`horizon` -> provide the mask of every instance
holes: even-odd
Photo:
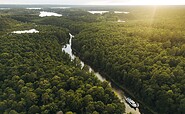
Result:
[[[185,5],[185,1],[183,0],[167,0],[169,1],[163,0],[154,0],[156,1],[150,0],[95,0],[91,1],[81,0],[75,1],[77,0],[61,0],[63,1],[57,0],[52,0],[54,1],[46,0],[39,1],[37,0],[27,0],[25,3],[25,0],[8,0],[4,1],[0,1],[0,5],[30,5],[109,5],[107,6],[112,5],[117,5],[115,6],[120,5],[150,5],[148,6],[153,5]]]
[[[168,4],[164,5],[162,5],[158,4],[160,5],[157,5],[153,4],[155,5],[149,4],[132,4],[134,5],[130,4],[131,5],[124,4],[116,5],[104,4],[106,5],[98,4],[100,5],[96,4],[98,5],[88,4],[40,4],[34,3],[36,4],[32,3],[34,4],[26,4],[22,3],[24,4],[0,4],[0,6],[5,5],[48,5],[63,6],[185,6],[185,4],[170,4],[166,5]]]

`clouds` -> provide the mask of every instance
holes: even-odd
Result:
[[[142,5],[146,4],[155,5],[161,5],[159,4],[163,5],[165,4],[176,5],[178,4],[185,5],[185,0],[167,0],[169,1],[165,0],[0,0],[0,4],[54,4],[71,5]]]

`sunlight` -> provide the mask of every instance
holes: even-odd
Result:
[[[130,5],[179,5],[184,3],[184,0],[167,0],[169,1],[163,0],[139,0],[135,1],[137,0],[133,0],[129,2],[127,2],[129,6]]]
[[[163,0],[98,0],[100,1],[95,0],[93,1],[88,2],[85,4],[90,5],[181,5],[185,4],[185,0],[167,0],[169,1]]]
[[[157,7],[154,7],[153,12],[152,10],[152,14],[150,20],[150,26],[152,26],[154,19],[154,15],[155,17]]]

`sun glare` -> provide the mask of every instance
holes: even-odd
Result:
[[[185,0],[101,0],[103,1],[99,0],[101,1],[94,0],[96,1],[91,1],[86,4],[89,5],[185,5]]]
[[[183,0],[134,0],[127,3],[130,5],[180,5],[185,3],[185,1]]]

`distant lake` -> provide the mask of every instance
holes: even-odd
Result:
[[[120,13],[129,14],[130,12],[117,11],[115,11],[113,12],[119,14]]]
[[[101,14],[109,12],[110,11],[88,11],[89,13],[94,14]]]
[[[51,7],[51,9],[67,9],[72,7]]]
[[[127,21],[121,20],[116,21],[119,22],[125,22]]]
[[[12,8],[0,8],[0,10],[7,10]]]
[[[49,12],[41,11],[39,16],[42,17],[51,16],[55,16],[59,17],[63,15],[62,14],[58,14],[53,12]]]
[[[39,33],[39,31],[35,29],[31,29],[29,30],[17,31],[16,31],[11,32],[17,34],[30,33]]]
[[[43,8],[25,8],[27,9],[34,10],[39,10]]]

